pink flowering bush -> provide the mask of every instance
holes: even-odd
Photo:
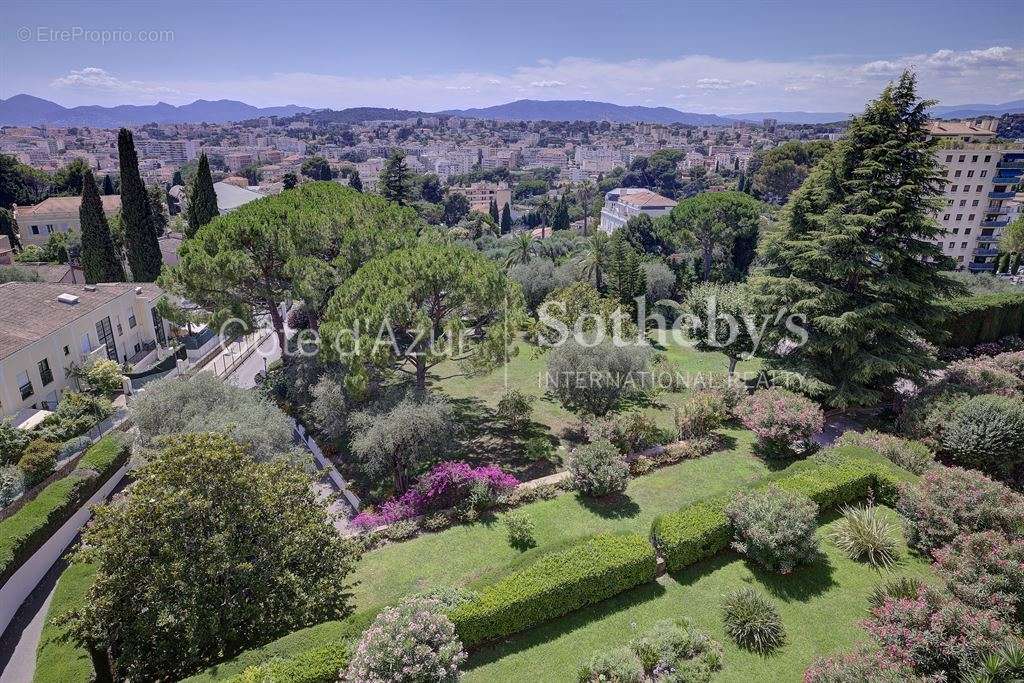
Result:
[[[815,660],[805,672],[803,679],[803,683],[904,683],[908,681],[922,681],[921,677],[915,677],[912,670],[905,662],[888,659],[882,652],[865,647],[850,653],[841,654]]]
[[[862,625],[877,642],[882,656],[887,660],[905,665],[921,676],[944,675],[950,680],[960,680],[962,674],[970,671],[989,653],[995,650],[1011,636],[1013,630],[989,611],[976,609],[954,598],[948,598],[929,588],[922,587],[916,596],[911,598],[890,598],[872,610]]]
[[[897,502],[897,508],[904,518],[904,528],[908,543],[911,547],[927,552],[946,546],[959,535],[988,530],[998,531],[1011,538],[1019,538],[1024,525],[1024,497],[977,471],[951,467],[936,467],[925,473],[916,487],[905,484],[901,487]]]
[[[1024,389],[1024,381],[1012,371],[1013,362],[1005,363],[997,361],[997,357],[982,356],[949,363],[946,369],[945,382],[958,387],[972,394],[994,393],[1004,395],[1013,395]],[[1024,354],[1003,354],[1012,357]]]
[[[1002,353],[994,357],[992,360],[996,367],[1012,374],[1016,377],[1024,382],[1024,351],[1019,350],[1011,352]]]
[[[459,668],[467,656],[451,622],[443,613],[438,602],[430,599],[415,598],[382,611],[360,638],[347,672],[348,679],[360,683],[444,683],[458,681]]]
[[[1007,621],[1024,621],[1024,541],[1018,539],[1010,541],[1001,534],[994,532],[981,532],[957,537],[949,546],[934,552],[936,570],[945,580],[947,588],[954,596],[970,606],[980,609],[991,610]]]
[[[750,429],[757,436],[759,449],[765,455],[771,457],[789,457],[805,450],[810,444],[811,438],[823,428],[824,416],[820,407],[815,403],[801,396],[782,389],[774,388],[758,391],[740,402],[736,409],[736,414],[746,428]]]
[[[355,526],[362,529],[368,529],[462,504],[472,494],[477,495],[484,490],[492,501],[512,490],[519,484],[518,480],[495,465],[475,467],[460,461],[443,461],[419,478],[414,486],[399,498],[389,500],[382,504],[376,512],[362,512],[351,521]]]

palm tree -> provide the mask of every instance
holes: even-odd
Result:
[[[528,263],[530,259],[536,251],[538,247],[537,241],[532,237],[532,232],[527,229],[516,234],[513,240],[513,247],[507,256],[505,263],[506,267],[510,268],[517,265]]]
[[[595,187],[590,181],[583,181],[576,187],[576,198],[580,205],[583,215],[583,235],[587,236],[587,223],[591,206],[595,193]]]
[[[611,243],[607,234],[602,231],[596,231],[587,242],[583,256],[579,264],[581,274],[588,278],[592,278],[597,289],[601,290],[603,283],[603,273],[611,259]]]

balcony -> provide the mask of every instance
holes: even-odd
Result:
[[[997,162],[996,167],[998,169],[1024,169],[1024,160],[1019,161],[1003,161]]]
[[[1010,222],[1007,220],[985,220],[980,223],[981,228],[1000,228],[1005,226]]]
[[[999,250],[996,248],[976,248],[973,253],[977,257],[986,257],[995,256],[999,254]]]
[[[983,263],[971,262],[968,266],[969,271],[973,273],[984,272],[990,272],[994,271],[996,264],[992,263]]]
[[[988,193],[988,197],[992,199],[1010,199],[1014,196],[1015,192],[997,192],[993,191]]]

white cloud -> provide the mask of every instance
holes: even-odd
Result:
[[[175,103],[204,99],[232,98],[263,106],[293,103],[316,107],[391,106],[427,111],[497,104],[520,97],[584,96],[588,99],[634,104],[649,99],[655,104],[669,104],[685,98],[689,111],[732,113],[765,110],[858,111],[904,68],[913,67],[919,78],[921,96],[952,104],[983,101],[1000,102],[1012,99],[1024,80],[1024,49],[999,46],[970,50],[943,49],[915,55],[890,55],[874,62],[835,55],[788,61],[726,59],[702,55],[684,55],[673,59],[609,61],[572,57],[540,61],[501,72],[471,71],[418,75],[364,76],[356,72],[339,74],[292,72],[261,74],[250,78],[216,81],[173,81],[153,83],[130,80],[97,67],[75,70],[54,80],[52,88],[79,98],[79,102],[152,103],[158,94]]]

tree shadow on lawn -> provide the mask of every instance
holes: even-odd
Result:
[[[810,564],[800,566],[788,575],[782,575],[768,571],[733,550],[726,550],[677,572],[673,572],[668,575],[679,584],[688,585],[737,561],[743,561],[753,575],[753,580],[745,581],[757,588],[762,588],[778,599],[788,602],[793,601],[804,602],[827,591],[836,584],[832,578],[833,568],[830,561],[823,553]],[[737,584],[736,589],[743,587]]]
[[[582,608],[523,632],[509,636],[505,640],[479,648],[470,654],[466,669],[471,669],[492,663],[510,655],[541,645],[606,618],[616,613],[659,598],[664,594],[666,589],[657,581],[646,583],[593,605]],[[589,652],[580,652],[581,658],[588,656]]]
[[[626,494],[620,493],[597,498],[577,494],[576,498],[586,509],[604,519],[631,519],[639,515],[642,508]]]

